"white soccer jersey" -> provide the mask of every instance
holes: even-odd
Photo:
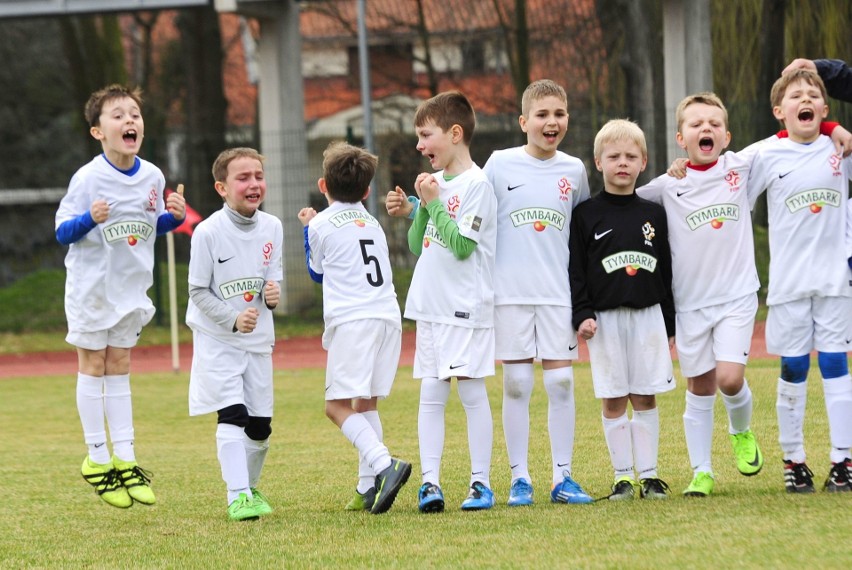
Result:
[[[380,319],[390,321],[401,329],[401,317],[394,287],[386,237],[377,220],[369,214],[361,203],[355,204],[336,202],[318,214],[310,221],[308,234],[311,253],[310,264],[313,271],[323,274],[323,311],[326,329],[331,328],[343,323],[358,319]]]
[[[263,211],[256,211],[257,221],[253,229],[246,232],[237,228],[223,209],[216,212],[196,226],[192,238],[188,281],[190,286],[207,288],[224,303],[239,312],[253,306],[258,310],[259,316],[255,330],[250,333],[233,332],[232,323],[225,327],[218,325],[209,318],[190,300],[187,310],[186,323],[192,330],[202,332],[232,346],[251,352],[265,354],[271,353],[274,343],[274,329],[271,311],[265,306],[262,293],[266,281],[281,281],[283,277],[282,262],[283,228],[279,219]]]
[[[851,296],[846,238],[848,182],[852,174],[852,157],[843,160],[836,152],[830,137],[821,136],[811,144],[800,144],[785,138],[761,145],[750,176],[749,194],[753,204],[762,191],[767,191],[770,258],[767,304],[773,305],[815,296]]]
[[[443,170],[434,174],[440,188],[440,199],[450,216],[458,225],[460,234],[477,242],[477,246],[467,259],[458,260],[448,248],[430,218],[425,231],[422,252],[416,264],[405,307],[405,318],[472,328],[493,328],[493,277],[496,240],[496,201],[492,186],[481,169],[474,165],[448,182],[443,179]]]
[[[747,185],[752,154],[728,152],[722,155],[714,165],[706,169],[689,168],[686,177],[679,180],[664,174],[636,191],[639,196],[663,205],[667,215],[673,274],[672,289],[677,312],[691,311],[731,301],[753,293],[760,287],[755,264],[753,237]]]
[[[568,277],[569,253],[569,232],[572,210],[581,202],[589,198],[590,192],[586,170],[581,160],[561,152],[546,161],[531,157],[522,146],[494,152],[484,167],[484,172],[493,186],[497,201],[497,238],[494,288],[496,305],[519,304],[571,306],[571,295]]]
[[[153,164],[141,159],[139,168],[131,177],[117,170],[102,155],[98,155],[75,173],[70,182],[68,192],[61,201],[55,219],[56,229],[65,221],[74,219],[90,210],[93,202],[102,198],[110,205],[109,218],[91,230],[80,240],[70,245],[65,260],[66,269],[65,308],[69,330],[77,332],[95,332],[109,329],[129,313],[139,310],[143,313],[142,325],[148,323],[156,310],[146,292],[153,282],[154,248],[157,220],[164,211],[163,193],[165,182],[162,172]]]

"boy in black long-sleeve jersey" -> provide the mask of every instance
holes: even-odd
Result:
[[[602,400],[603,427],[615,474],[610,500],[632,499],[638,490],[642,498],[667,499],[668,486],[657,474],[659,423],[656,394],[674,389],[671,354],[674,338],[675,316],[671,290],[671,259],[665,210],[661,206],[638,197],[634,192],[636,179],[646,166],[647,150],[643,132],[635,123],[625,120],[611,120],[598,132],[594,144],[595,164],[604,177],[604,190],[575,208],[570,231],[570,277],[573,307],[573,326],[588,344],[595,395]],[[627,410],[628,400],[633,408],[633,417],[628,421]]]

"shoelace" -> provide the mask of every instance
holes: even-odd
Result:
[[[846,461],[835,463],[829,473],[829,480],[837,484],[844,484],[848,485],[850,482],[850,463]]]
[[[595,499],[596,503],[598,501],[607,500],[614,496],[621,494],[620,492],[626,486],[632,490],[633,486],[631,482],[626,480],[619,480],[613,487],[612,492],[608,495]]]
[[[142,468],[137,465],[131,468],[117,471],[117,475],[122,484],[126,487],[132,487],[136,486],[149,485],[152,477],[153,473]]]
[[[94,485],[98,494],[101,495],[105,493],[117,490],[121,485],[116,469],[112,469],[105,473],[96,473],[83,476],[87,481]],[[100,481],[95,482],[93,481],[100,477]]]
[[[431,495],[439,495],[439,489],[436,485],[432,484],[424,484],[421,489],[420,494],[423,497]]]
[[[792,469],[790,469],[793,476],[794,485],[798,487],[805,486],[813,486],[813,473],[805,463],[801,463],[799,464],[792,464]]]
[[[659,493],[663,494],[667,493],[670,489],[667,483],[657,478],[648,478],[644,480],[644,486],[649,490]]]

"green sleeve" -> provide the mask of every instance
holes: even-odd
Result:
[[[461,235],[457,224],[448,214],[443,204],[440,200],[434,200],[426,205],[425,209],[431,217],[436,228],[439,234],[456,258],[462,260],[466,259],[472,254],[476,247],[477,242]]]
[[[428,212],[426,208],[417,208],[415,214],[413,223],[409,228],[407,236],[409,248],[411,252],[418,256],[422,253],[423,239],[429,218]]]

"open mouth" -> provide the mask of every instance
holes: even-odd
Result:
[[[699,141],[699,148],[703,151],[711,151],[714,146],[714,140],[710,137],[702,137]]]
[[[558,131],[546,131],[542,134],[547,138],[550,139],[554,139],[558,137],[559,134]]]
[[[136,130],[131,129],[123,133],[122,137],[125,142],[132,143],[136,143],[138,136]]]
[[[803,109],[798,113],[797,117],[799,121],[805,122],[809,122],[814,120],[814,111],[810,109]]]

